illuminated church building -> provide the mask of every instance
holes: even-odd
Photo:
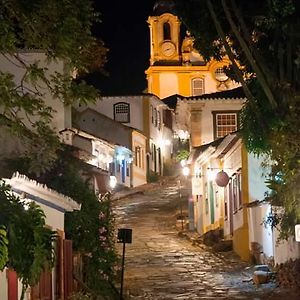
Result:
[[[157,1],[154,6],[153,15],[148,17],[148,21],[150,32],[150,66],[146,71],[148,86],[148,93],[156,95],[161,99],[177,94],[186,97],[197,96],[231,89],[237,87],[237,83],[231,81],[223,71],[223,67],[229,64],[229,59],[224,59],[221,61],[212,60],[206,63],[198,51],[193,48],[193,37],[186,31],[185,36],[182,40],[181,25],[181,21],[175,14],[173,1],[166,0],[164,1]]]
[[[155,95],[175,111],[174,135],[182,139],[188,139],[191,147],[201,146],[237,130],[239,125],[239,112],[245,100],[244,94],[238,83],[231,80],[224,72],[224,67],[230,65],[230,60],[225,57],[220,61],[212,59],[207,63],[194,47],[194,38],[184,29],[175,11],[175,3],[171,0],[160,0],[155,3],[152,16],[147,17],[150,31],[150,62],[146,73],[148,88],[148,93]]]

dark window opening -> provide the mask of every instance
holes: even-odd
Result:
[[[114,120],[118,122],[125,123],[129,123],[130,121],[130,105],[127,103],[122,102],[114,104]]]
[[[164,40],[171,40],[171,28],[169,23],[167,22],[166,21],[163,25],[163,36]]]

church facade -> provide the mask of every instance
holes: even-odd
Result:
[[[221,61],[211,60],[207,63],[193,46],[194,40],[188,31],[183,33],[181,21],[175,14],[173,1],[157,1],[154,7],[153,15],[148,17],[148,21],[150,32],[150,64],[146,72],[148,87],[148,93],[154,94],[162,99],[176,94],[186,97],[197,96],[231,89],[239,85],[228,78],[224,71],[224,67],[229,65],[229,61],[226,57]]]

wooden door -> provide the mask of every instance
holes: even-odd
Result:
[[[14,270],[8,269],[7,272],[8,294],[8,300],[18,300],[18,281],[17,274]]]
[[[64,264],[64,299],[68,299],[71,294],[72,294],[73,290],[73,260],[72,245],[72,241],[70,240],[63,240],[64,256],[64,260],[63,258]]]

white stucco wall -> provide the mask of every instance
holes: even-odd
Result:
[[[133,174],[132,179],[132,186],[135,187],[146,183],[147,179],[146,178],[146,170],[147,172],[146,165],[146,137],[136,132],[133,133],[133,138],[132,143],[134,148],[137,146],[139,146],[142,152],[142,165],[143,166],[139,167],[135,165],[135,161],[132,162],[132,170]]]
[[[78,106],[80,105],[74,105],[75,109],[81,112],[88,107],[108,117],[114,121],[114,104],[121,102],[124,102],[130,104],[130,123],[122,123],[125,125],[142,131],[144,130],[143,125],[143,96],[108,96],[99,98],[95,104],[90,103],[86,106],[84,105]]]
[[[209,100],[205,101],[205,104],[202,109],[201,120],[201,145],[206,144],[212,142],[214,139],[214,129],[213,114],[211,114],[215,111],[238,111],[242,109],[243,104],[241,100],[225,100],[219,99],[217,100]]]
[[[273,233],[270,227],[264,227],[263,222],[271,211],[270,206],[266,204],[258,206],[248,208],[249,226],[249,243],[254,242],[258,243],[262,246],[262,250],[267,257],[270,257],[274,255]],[[251,202],[259,200],[263,200],[268,189],[265,182],[268,170],[264,169],[261,164],[267,159],[265,156],[258,157],[252,154],[248,154],[248,174],[249,196],[249,202]]]
[[[163,111],[166,105],[160,100],[155,96],[150,96],[150,106],[148,120],[149,124],[150,140],[150,144],[154,144],[156,147],[156,149],[160,149],[161,153],[162,173],[163,171],[163,164],[170,159],[173,152],[172,142],[173,140],[173,133],[169,128],[164,126],[163,121]],[[160,126],[156,126],[152,122],[152,116],[151,107],[160,113]],[[154,160],[150,159],[150,169],[154,171]],[[152,148],[151,149],[152,152]]]
[[[53,208],[41,203],[37,203],[42,209],[44,212],[46,216],[46,224],[52,228],[54,230],[59,230],[64,231],[64,211],[59,211],[55,208]]]
[[[274,259],[275,265],[278,264],[284,263],[291,259],[293,260],[299,258],[300,258],[300,242],[296,242],[294,237],[290,237],[287,241],[282,241],[278,243],[278,239],[279,233],[276,228],[275,230],[274,228],[273,242],[275,246],[276,244],[274,251]]]
[[[268,257],[272,257],[274,256],[273,233],[270,226],[264,226],[262,223],[263,221],[270,212],[271,208],[269,204],[265,204],[260,206],[248,208],[249,228],[249,239],[250,247],[252,242],[255,242],[261,245],[263,253]]]
[[[226,154],[223,159],[223,166],[224,170],[228,175],[230,177],[239,170],[242,166],[241,150],[242,144],[241,146],[241,141],[238,141]],[[243,210],[238,210],[235,212],[233,212],[232,219],[233,225],[233,229],[234,231],[242,227],[245,221],[244,218],[243,214]],[[231,219],[230,210],[233,210],[233,208],[229,206],[233,204],[229,202],[229,197],[227,196],[228,213],[228,217],[227,218],[224,222],[224,235],[227,236],[230,234],[230,223]]]
[[[230,178],[238,169],[240,169],[242,166],[241,149],[242,145],[240,139],[227,153],[224,157],[223,162],[224,165],[223,166],[224,169]]]
[[[65,107],[63,103],[58,99],[54,99],[51,95],[48,89],[41,81],[38,85],[40,90],[38,91],[42,93],[42,97],[48,106],[50,106],[54,109],[55,113],[53,114],[52,127],[58,132],[63,129],[67,128],[71,126],[71,107]],[[49,79],[52,73],[58,72],[61,74],[65,73],[64,64],[62,61],[47,63],[45,54],[42,52],[34,51],[26,52],[20,52],[19,55],[22,60],[28,65],[32,64],[37,62],[39,67],[47,68],[46,75]],[[13,57],[9,57],[9,60],[2,55],[0,55],[0,70],[3,72],[8,72],[14,75],[14,80],[16,85],[20,85],[20,83],[25,72],[25,70],[19,62]],[[31,85],[25,84],[29,88],[31,88]]]
[[[7,298],[8,289],[7,285],[6,270],[5,270],[1,272],[0,273],[0,299],[6,300]]]
[[[175,125],[175,130],[179,135],[181,131],[188,131],[192,138],[192,142],[193,146],[198,146],[210,143],[214,140],[214,119],[213,112],[240,111],[243,106],[244,100],[242,99],[200,99],[196,100],[188,99],[180,99],[178,98],[176,110]]]
[[[249,202],[251,202],[257,200],[263,200],[268,189],[265,182],[267,178],[267,176],[268,170],[263,168],[262,166],[262,162],[264,162],[268,159],[264,156],[262,156],[258,157],[250,153],[248,155],[248,168],[249,172],[248,177],[249,183]]]
[[[72,199],[46,187],[46,186],[17,173],[10,179],[4,179],[4,181],[12,187],[12,189],[17,196],[20,196],[24,192],[26,196],[23,201],[33,201],[42,208],[45,214],[45,222],[47,226],[51,227],[52,230],[64,230],[64,211],[72,211],[75,209],[80,209],[80,205],[74,201]],[[6,269],[4,272],[0,272],[0,300],[7,300],[7,286]],[[18,280],[18,294],[20,297],[21,291],[21,284]],[[55,288],[55,279],[52,282],[52,291],[54,295]],[[29,294],[24,298],[29,300]],[[53,275],[54,277],[54,270]]]

